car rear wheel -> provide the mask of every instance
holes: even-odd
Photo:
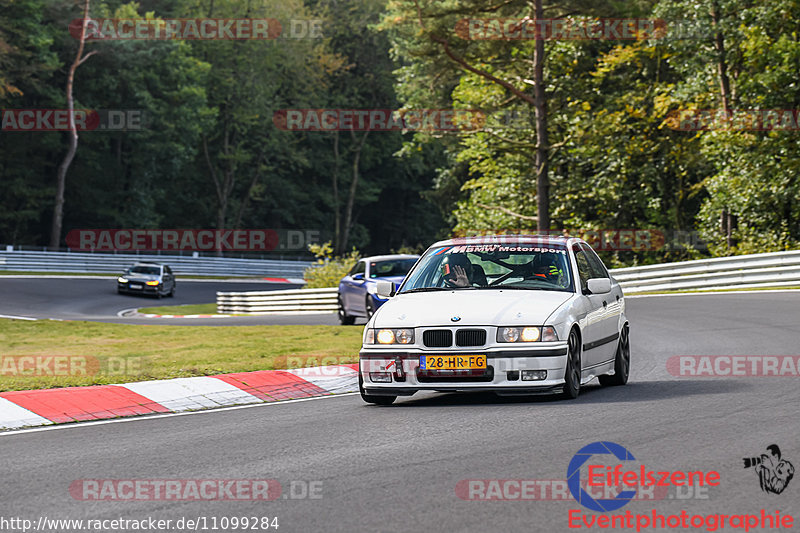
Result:
[[[176,288],[175,285],[173,285],[168,295],[171,297],[174,297],[175,295]]]
[[[341,295],[337,296],[338,312],[338,317],[341,325],[353,325],[355,321],[355,317],[347,315],[342,300]]]
[[[392,404],[396,400],[397,396],[391,396],[369,395],[365,393],[363,386],[363,378],[360,372],[359,374],[359,388],[362,399],[366,402],[378,405],[382,405],[387,406]]]
[[[565,382],[563,396],[568,399],[573,399],[577,398],[580,392],[581,384],[581,352],[580,339],[576,329],[573,328],[568,337],[568,346],[567,361],[565,371]]]
[[[627,323],[623,328],[621,332],[615,359],[614,370],[614,375],[605,375],[599,376],[599,381],[601,385],[608,386],[618,386],[625,385],[629,379],[630,360],[629,329]]]

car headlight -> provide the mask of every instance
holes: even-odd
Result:
[[[365,336],[365,344],[413,344],[414,340],[414,329],[402,328],[404,329],[390,329],[368,330]]]
[[[533,342],[542,341],[544,342],[557,341],[558,337],[554,327],[550,326],[530,326],[520,327],[516,326],[514,327],[499,327],[497,333],[497,342],[504,343],[527,342]]]
[[[118,280],[116,280],[120,283],[126,283],[129,281],[126,278],[122,277],[118,277]]]
[[[146,285],[151,286],[156,286],[160,284],[160,281],[158,280],[151,280],[153,281],[148,281],[147,280]]]

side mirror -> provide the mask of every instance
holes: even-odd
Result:
[[[611,280],[608,278],[594,278],[587,281],[587,287],[589,292],[593,294],[603,294],[611,292]]]
[[[364,280],[364,274],[360,273],[352,275],[352,279],[357,280]]]
[[[384,280],[381,280],[376,282],[376,292],[377,296],[383,299],[387,299],[395,295],[395,287],[393,282]]]

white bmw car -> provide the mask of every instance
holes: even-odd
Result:
[[[359,379],[362,398],[371,404],[390,405],[399,396],[408,396],[420,391],[493,391],[501,395],[559,394],[576,399],[582,386],[597,376],[601,385],[624,385],[628,379],[630,363],[629,329],[622,290],[590,246],[578,238],[527,236],[496,236],[453,239],[435,243],[424,253],[397,290],[390,281],[379,282],[377,293],[390,299],[373,316],[365,327],[359,365]]]

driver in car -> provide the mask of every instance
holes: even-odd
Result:
[[[444,278],[445,283],[449,286],[462,288],[472,286],[473,284],[486,285],[486,276],[481,272],[482,268],[474,266],[464,254],[460,253],[455,253],[446,255],[440,267]]]
[[[541,254],[534,268],[534,276],[546,279],[548,281],[560,285],[563,278],[564,272],[560,265],[556,254],[550,252]]]

